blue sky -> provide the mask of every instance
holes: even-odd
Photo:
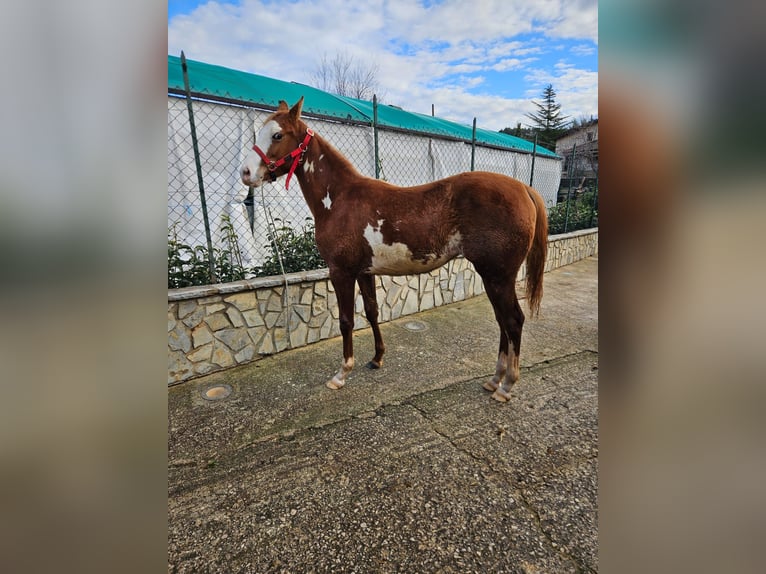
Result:
[[[330,58],[340,52],[377,66],[382,101],[421,113],[430,113],[434,103],[437,116],[469,125],[475,115],[480,127],[496,130],[528,121],[523,114],[534,111],[532,100],[539,98],[544,86],[552,83],[563,113],[574,118],[598,116],[598,20],[597,0],[368,0],[358,2],[334,0],[168,0],[168,54],[177,55],[184,50],[188,58],[290,81],[311,84],[311,73],[324,54]]]

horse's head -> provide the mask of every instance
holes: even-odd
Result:
[[[303,102],[302,96],[293,107],[289,109],[286,101],[280,101],[277,111],[266,119],[265,124],[258,130],[256,126],[255,144],[246,157],[240,171],[242,182],[248,186],[259,186],[265,178],[274,181],[279,177],[287,173],[292,174],[310,138],[307,134],[307,127],[300,119]],[[314,135],[309,129],[308,134]]]

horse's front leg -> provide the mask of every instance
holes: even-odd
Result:
[[[329,388],[335,390],[339,389],[345,385],[346,377],[354,367],[353,347],[354,303],[354,287],[355,277],[345,272],[330,268],[330,278],[335,290],[339,311],[339,322],[343,343],[343,362],[339,371],[325,384]]]
[[[357,278],[363,300],[366,317],[371,326],[374,338],[375,352],[374,358],[366,366],[372,369],[381,368],[383,360],[382,358],[385,351],[385,346],[383,342],[378,322],[379,311],[376,297],[375,282],[374,276],[370,274],[364,273]]]

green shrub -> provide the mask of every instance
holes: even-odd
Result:
[[[596,189],[572,196],[568,201],[564,201],[551,208],[548,215],[549,235],[553,235],[593,227],[598,227],[598,190]]]
[[[221,227],[226,245],[225,249],[213,248],[215,280],[210,277],[208,250],[206,246],[190,246],[179,241],[175,224],[168,231],[168,288],[178,288],[236,281],[252,276],[266,276],[281,275],[282,271],[277,253],[277,247],[282,258],[285,273],[311,270],[327,267],[316,247],[314,225],[312,220],[308,217],[306,224],[298,231],[292,229],[287,222],[269,235],[270,247],[271,252],[262,265],[251,269],[243,265],[236,233],[228,217],[223,217]]]
[[[323,268],[327,266],[316,247],[314,222],[310,218],[306,218],[306,222],[300,230],[296,231],[286,222],[274,232],[269,235],[271,253],[263,264],[254,269],[255,276],[267,276],[280,275],[282,271],[279,259],[280,254],[285,273],[304,271]],[[279,219],[275,219],[275,227],[277,222],[283,222]]]
[[[209,252],[206,246],[190,246],[179,241],[177,236],[176,223],[168,232],[168,288],[178,288],[236,281],[246,278],[248,269],[243,266],[236,233],[228,216],[223,216],[221,226],[228,249],[213,248],[215,280],[210,275]]]

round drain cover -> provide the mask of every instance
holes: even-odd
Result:
[[[422,331],[427,329],[427,325],[420,321],[409,321],[403,325],[405,328],[411,331]]]
[[[232,393],[232,389],[227,385],[217,385],[207,389],[203,393],[203,397],[208,400],[219,400],[223,399],[227,397]]]

